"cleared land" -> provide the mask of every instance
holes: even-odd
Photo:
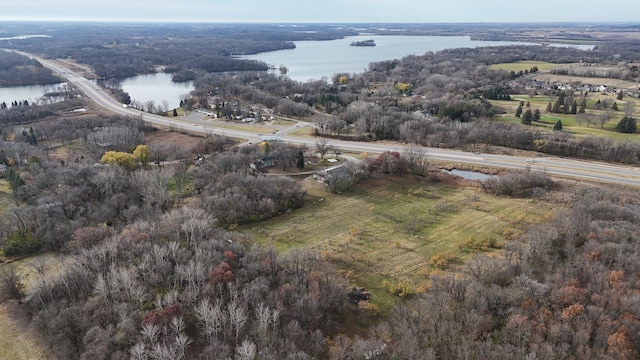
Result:
[[[10,187],[8,181],[4,180],[5,179],[0,179],[0,213],[4,212],[9,207],[11,200],[12,192]]]
[[[0,305],[0,359],[25,360],[53,359],[50,357],[46,356],[46,352],[40,347],[38,341],[36,340],[37,336],[29,330],[21,330],[24,326],[20,324],[9,316],[9,309],[3,305]]]
[[[517,61],[519,62],[507,63],[493,64],[489,66],[489,69],[500,69],[508,71],[513,71],[517,72],[521,70],[529,70],[534,66],[538,67],[538,70],[542,72],[548,71],[551,69],[556,68],[562,66],[566,66],[566,64],[558,64],[546,62],[538,61]]]
[[[10,305],[0,305],[0,359],[31,360],[55,359],[46,350],[42,345],[42,341],[36,331],[25,326],[28,321],[25,319],[19,319],[19,312],[10,310]],[[19,260],[9,263],[0,263],[0,267],[8,266],[15,267],[22,276],[26,285],[26,289],[27,297],[31,296],[34,287],[40,280],[33,266],[35,264],[41,265],[48,276],[54,274],[62,268],[63,257],[59,257],[53,254],[47,253]]]
[[[462,187],[420,182],[409,178],[375,178],[365,182],[352,194],[335,195],[327,193],[320,184],[310,178],[304,181],[310,197],[304,207],[288,214],[247,228],[254,234],[256,241],[274,246],[283,251],[296,247],[315,249],[334,264],[353,285],[366,287],[373,295],[372,301],[384,312],[390,309],[400,297],[424,290],[428,285],[428,276],[444,268],[430,265],[431,258],[439,254],[446,254],[453,266],[473,252],[493,250],[528,225],[542,221],[551,214],[551,207],[539,201],[492,197],[472,186]]]
[[[580,82],[584,84],[599,85],[603,85],[609,87],[614,87],[620,89],[637,89],[637,84],[633,82],[617,79],[593,77],[582,77],[578,76],[550,74],[546,74],[542,74],[535,76],[535,79],[539,81],[549,82],[553,83],[554,82],[569,83]]]
[[[0,359],[31,360],[48,359],[52,359],[40,345],[37,334],[32,330],[26,329],[20,321],[11,317],[9,309],[4,305],[0,305]],[[9,266],[13,266],[26,276],[27,282],[31,285],[33,284],[34,274],[30,268],[29,263],[38,259],[48,261],[52,259],[52,255],[44,255],[18,261],[8,264],[0,263],[0,267]],[[0,212],[6,211],[11,203],[11,190],[7,181],[1,178],[0,183]],[[30,292],[30,286],[27,286],[27,292]],[[4,260],[2,255],[0,260]]]

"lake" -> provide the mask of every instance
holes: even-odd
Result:
[[[142,75],[124,79],[121,83],[122,89],[130,95],[132,101],[135,100],[143,104],[149,100],[153,100],[156,106],[162,105],[165,100],[167,103],[167,109],[170,110],[179,107],[180,101],[194,89],[193,81],[182,82],[178,83],[171,81],[171,74],[161,73],[154,74]]]
[[[30,103],[37,102],[44,94],[55,91],[61,86],[66,85],[65,83],[58,83],[60,84],[39,85],[4,87],[0,87],[0,103],[4,102],[9,106],[14,101],[22,101],[26,100]]]
[[[325,77],[329,78],[336,73],[359,73],[365,71],[371,62],[398,59],[408,55],[421,55],[429,51],[437,51],[449,48],[494,46],[519,44],[536,45],[531,43],[496,41],[475,41],[466,36],[391,36],[361,35],[328,41],[297,41],[295,49],[281,50],[239,57],[245,59],[260,60],[278,68],[283,63],[289,70],[287,76],[294,80],[303,81]],[[181,99],[195,88],[192,81],[178,83],[172,82],[170,74],[157,73],[155,74],[143,75],[122,79],[121,87],[136,101],[143,105],[146,101],[153,100],[156,106],[161,106],[166,100],[168,110],[178,107]],[[61,84],[51,85],[27,86],[0,88],[0,102],[4,101],[8,104],[16,100],[35,101]],[[352,42],[373,39],[377,45],[372,47],[349,46]],[[592,49],[593,45],[550,44],[550,46],[569,46],[584,49]]]
[[[289,69],[287,76],[294,80],[301,81],[306,81],[310,79],[320,79],[325,76],[330,79],[335,73],[360,73],[367,70],[369,63],[387,60],[399,59],[408,55],[421,55],[430,51],[437,51],[449,48],[458,48],[465,47],[469,48],[506,45],[535,45],[530,43],[499,41],[482,41],[472,40],[467,36],[394,36],[360,35],[337,40],[323,41],[295,41],[296,48],[243,56],[239,58],[262,61],[277,68],[281,65],[285,65]],[[363,41],[364,40],[373,39],[377,45],[368,47],[350,46],[353,41]]]

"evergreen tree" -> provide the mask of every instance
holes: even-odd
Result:
[[[173,117],[177,117],[178,115],[177,111],[174,107],[173,112]]]
[[[305,164],[304,156],[302,151],[300,149],[298,156],[297,164],[297,168],[302,169],[304,168]]]
[[[571,107],[571,114],[576,114],[577,112],[577,106],[578,106],[576,101],[574,101]]]
[[[587,97],[583,97],[579,108],[578,113],[585,113],[587,103],[586,98]]]
[[[522,111],[522,106],[518,106],[518,108],[516,110],[515,115],[516,117],[520,117],[522,113],[523,109]]]
[[[533,120],[536,121],[540,121],[541,115],[540,110],[536,108],[533,113]]]
[[[526,103],[526,107],[530,107],[530,103],[528,100]]]
[[[521,123],[525,125],[531,125],[533,114],[531,110],[529,109],[528,109],[523,113]]]
[[[546,108],[546,112],[549,113],[552,111],[552,106],[551,102],[549,102]]]
[[[614,102],[612,106],[612,108],[614,111],[618,111],[618,107],[616,102]]]
[[[566,96],[564,92],[561,91],[556,101],[553,106],[552,111],[555,113],[564,113],[565,99]]]
[[[637,125],[636,120],[635,118],[623,117],[617,125],[616,128],[618,132],[625,133],[636,133],[637,129]]]
[[[624,95],[622,90],[618,92],[617,96],[617,100],[623,100],[623,97]]]
[[[554,131],[562,131],[563,127],[561,120],[558,120],[555,124],[553,128]]]

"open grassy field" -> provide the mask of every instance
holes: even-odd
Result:
[[[255,235],[256,242],[273,245],[283,252],[294,247],[316,249],[345,275],[352,285],[363,286],[373,293],[372,301],[384,312],[390,309],[401,297],[427,288],[429,275],[446,268],[429,263],[438,253],[452,264],[460,262],[472,252],[497,248],[507,239],[528,224],[539,222],[548,217],[552,209],[537,201],[500,198],[487,195],[475,187],[457,187],[440,184],[419,182],[410,178],[375,178],[365,182],[352,194],[335,195],[327,193],[320,184],[310,179],[303,181],[310,197],[304,207],[283,216],[244,228]]]
[[[37,336],[30,331],[20,330],[23,327],[8,315],[8,309],[4,306],[0,305],[0,359],[23,360],[29,360],[52,359],[52,357],[47,357],[44,349],[40,347],[36,340]]]
[[[616,126],[620,120],[624,115],[624,103],[628,101],[635,104],[635,117],[640,116],[640,103],[637,99],[627,98],[621,101],[617,101],[614,97],[608,95],[592,94],[588,96],[587,105],[587,109],[592,107],[599,100],[609,99],[617,102],[619,111],[613,113],[612,119],[602,127],[598,124],[592,124],[588,127],[586,123],[579,124],[576,120],[576,115],[568,114],[547,113],[546,110],[548,104],[555,101],[546,96],[536,96],[532,98],[525,95],[517,95],[513,96],[511,101],[491,100],[492,104],[496,105],[504,109],[507,113],[499,117],[499,120],[519,123],[522,119],[515,116],[515,111],[521,101],[530,102],[530,108],[533,112],[537,108],[541,113],[541,121],[532,123],[532,126],[551,131],[555,123],[559,120],[563,123],[563,131],[569,132],[579,137],[584,136],[602,136],[611,138],[617,140],[629,140],[640,141],[640,134],[624,134],[616,131]],[[597,115],[601,110],[587,110],[593,112]],[[527,107],[523,107],[523,111],[526,111]]]
[[[0,213],[1,213],[7,210],[10,204],[12,195],[12,192],[8,182],[4,179],[0,179]]]
[[[53,359],[41,344],[38,334],[33,330],[28,328],[25,324],[20,323],[21,320],[10,315],[10,310],[4,305],[0,305],[0,359],[30,360]],[[35,264],[43,264],[46,273],[49,274],[58,271],[62,268],[62,258],[50,253],[46,253],[8,263],[0,263],[0,267],[10,266],[15,267],[22,276],[26,285],[26,292],[28,297],[33,291],[33,287],[40,280],[32,265]]]
[[[565,66],[568,64],[558,64],[546,62],[538,61],[517,61],[519,62],[507,63],[493,64],[489,66],[489,69],[500,69],[508,71],[512,71],[517,72],[526,70],[530,70],[532,67],[537,66],[540,72],[545,72],[551,69],[561,66]]]
[[[615,87],[619,89],[633,89],[637,88],[636,83],[619,79],[602,78],[592,77],[585,77],[566,75],[562,75],[545,73],[534,76],[537,81],[551,82],[551,83],[555,82],[572,83],[578,81],[584,84],[599,85],[604,85],[608,87]]]
[[[233,122],[215,122],[210,125],[217,128],[222,128],[238,130],[256,133],[270,134],[278,130],[276,126],[257,124],[231,123]]]

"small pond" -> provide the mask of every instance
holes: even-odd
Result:
[[[450,170],[442,169],[443,172],[453,175],[458,176],[465,179],[472,180],[478,180],[482,181],[488,179],[492,177],[492,175],[485,174],[480,172],[454,169]]]

